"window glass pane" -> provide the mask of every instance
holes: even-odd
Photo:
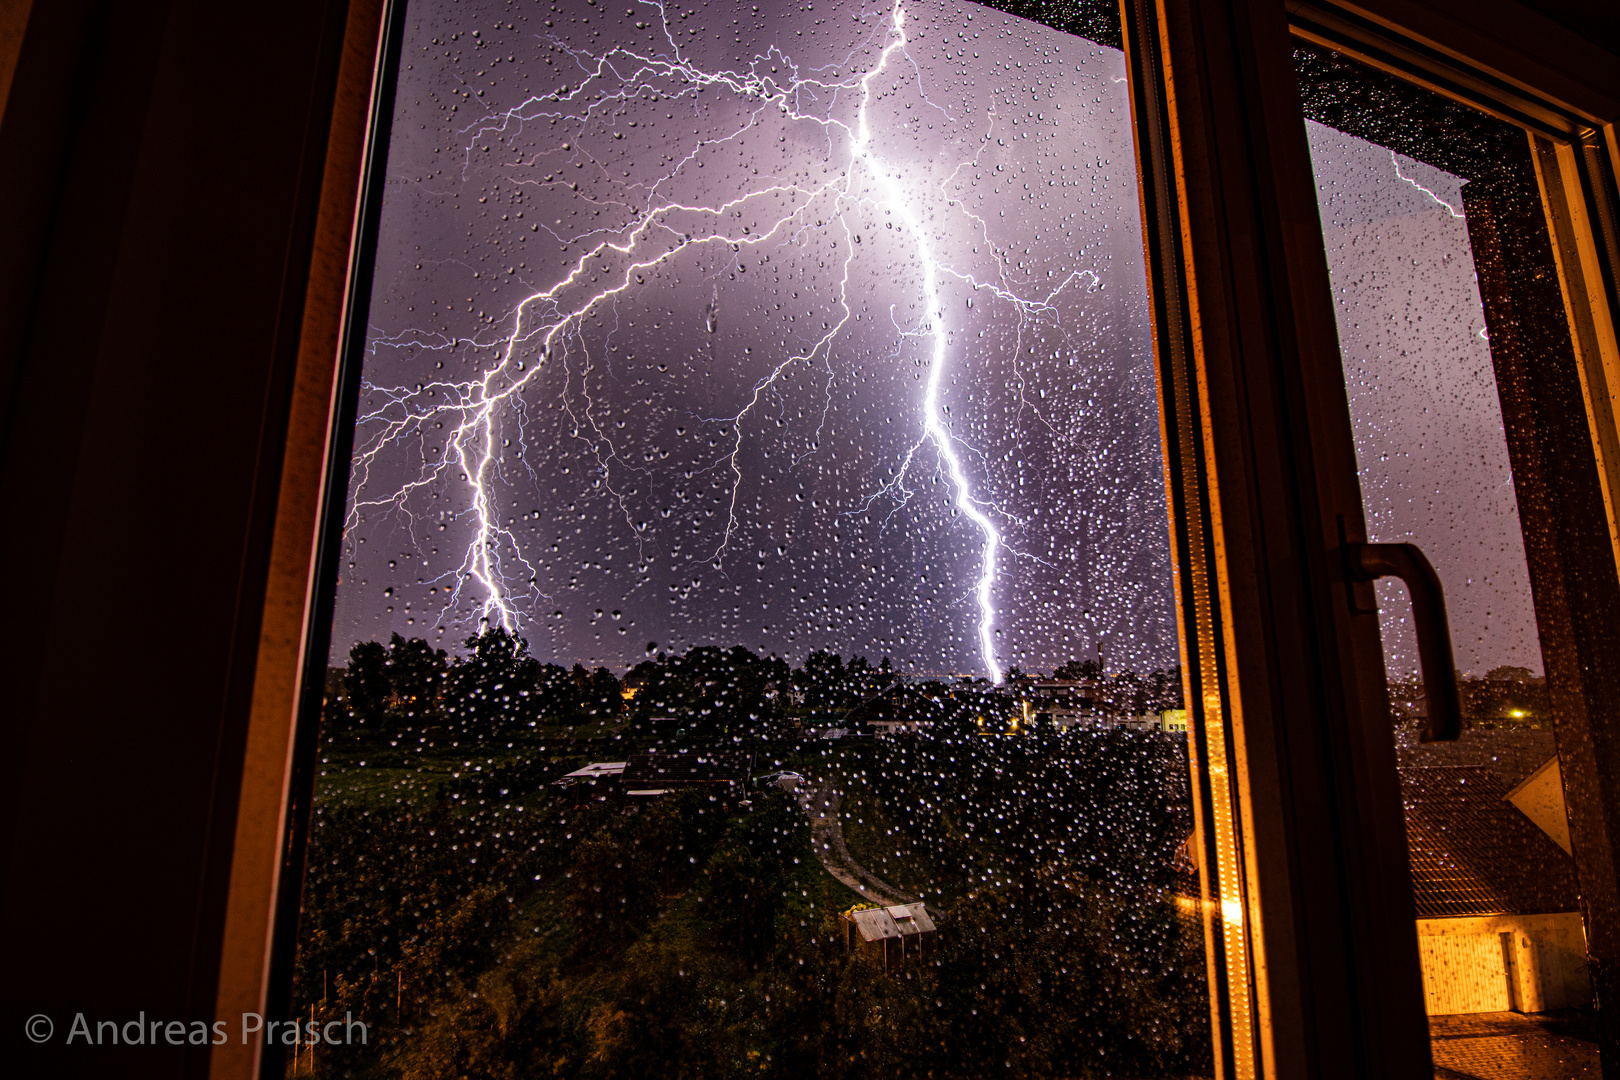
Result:
[[[1527,480],[1515,477],[1515,449],[1503,411],[1523,410],[1524,390],[1499,379],[1509,362],[1502,338],[1525,338],[1508,305],[1526,298],[1507,274],[1488,279],[1480,268],[1528,259],[1537,237],[1498,234],[1505,201],[1528,200],[1540,211],[1525,133],[1319,51],[1298,52],[1308,125],[1370,542],[1419,544],[1443,581],[1466,725],[1458,742],[1421,744],[1427,704],[1404,586],[1389,578],[1375,585],[1413,877],[1419,947],[1435,1064],[1453,1075],[1595,1075],[1597,1050],[1579,894],[1520,506]],[[1523,249],[1504,256],[1503,243]]]
[[[743,7],[425,2],[409,5],[375,267],[296,974],[299,1016],[365,1019],[369,1043],[288,1049],[289,1068],[331,1073],[622,1075],[670,1068],[683,1075],[1208,1075],[1210,1054],[1186,751],[1130,112],[1122,54],[1089,40],[970,3]]]

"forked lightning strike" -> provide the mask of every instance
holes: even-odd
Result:
[[[852,316],[847,291],[855,250],[844,213],[872,200],[891,212],[916,245],[925,331],[932,344],[921,406],[921,435],[885,489],[906,492],[903,479],[921,445],[931,444],[954,492],[954,506],[982,535],[981,564],[975,592],[980,660],[994,683],[1003,679],[994,644],[992,593],[1004,540],[982,501],[974,496],[940,400],[949,343],[938,281],[945,272],[977,288],[983,283],[939,263],[914,201],[927,193],[902,187],[901,173],[879,155],[868,115],[874,81],[907,49],[906,12],[897,0],[881,27],[876,63],[857,78],[827,81],[805,77],[774,50],[744,73],[702,70],[685,57],[660,2],[641,0],[660,14],[671,55],[646,56],[621,47],[599,57],[573,53],[588,74],[577,88],[530,100],[474,127],[471,141],[514,124],[569,115],[550,110],[588,100],[587,116],[609,102],[630,100],[654,79],[727,91],[751,106],[743,125],[729,135],[698,140],[665,174],[666,181],[691,164],[703,149],[738,138],[773,108],[786,120],[814,122],[848,145],[848,164],[817,186],[774,181],[711,205],[660,198],[661,180],[648,187],[644,204],[633,209],[634,228],[594,242],[556,283],[521,300],[509,316],[510,333],[490,342],[462,339],[445,343],[413,331],[387,342],[450,350],[463,342],[495,351],[494,363],[476,380],[391,388],[368,386],[383,404],[359,420],[369,435],[354,460],[353,496],[346,524],[351,534],[368,511],[393,509],[416,528],[407,500],[416,492],[452,479],[466,484],[472,535],[439,620],[459,609],[463,587],[481,590],[480,619],[515,632],[521,620],[518,597],[540,598],[534,568],[524,557],[515,531],[502,523],[489,485],[503,447],[497,445],[497,413],[521,403],[520,394],[547,362],[566,353],[584,318],[633,289],[640,273],[703,245],[756,246],[806,228],[816,201],[829,199],[846,237],[836,304],[843,313],[810,348],[794,352],[768,367],[734,415],[715,418],[729,425],[732,445],[723,460],[733,475],[725,531],[711,559],[720,563],[737,524],[737,495],[742,483],[743,424],[784,371],[800,361],[830,360],[833,343]],[[421,475],[381,497],[368,497],[367,484],[386,451],[412,441],[423,447]],[[854,121],[801,111],[800,98],[810,91],[836,99],[839,92],[859,92]],[[747,204],[753,210],[778,197],[786,204],[774,223],[762,230],[725,228],[725,219]],[[1015,294],[1003,267],[1002,284],[989,287],[990,295],[1015,305],[1022,316],[1045,309],[1060,289],[1084,274],[1071,274],[1045,299],[1026,301]],[[940,214],[954,208],[982,230],[986,225],[940,187]],[[600,470],[616,455],[610,440],[593,422]],[[624,499],[610,487],[630,528],[641,538],[647,526],[636,521]],[[430,421],[450,427],[436,463]],[[758,72],[772,56],[782,61],[788,78]],[[618,83],[596,101],[588,97],[593,87],[610,79]],[[593,291],[585,287],[593,271],[611,284]],[[717,296],[705,313],[706,327],[715,330]],[[526,365],[520,357],[535,352],[539,361]],[[557,238],[576,244],[587,237]]]

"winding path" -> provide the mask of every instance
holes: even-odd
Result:
[[[823,866],[833,877],[871,901],[886,905],[918,903],[920,898],[882,880],[853,859],[845,843],[838,814],[841,797],[829,779],[810,788],[800,800],[811,820],[813,846]]]

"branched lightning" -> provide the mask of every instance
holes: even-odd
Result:
[[[1413,178],[1406,176],[1403,172],[1395,150],[1390,150],[1390,155],[1397,177],[1426,195],[1435,203],[1448,210],[1452,217],[1459,219],[1465,218],[1465,214],[1454,207],[1448,202]]]
[[[1024,320],[1051,313],[1058,292],[1096,273],[1072,272],[1041,298],[1023,298],[996,255],[1000,279],[985,281],[941,262],[923,222],[936,189],[908,190],[901,170],[882,156],[869,114],[876,79],[907,57],[906,12],[899,1],[870,30],[877,57],[863,73],[837,78],[834,66],[805,72],[774,48],[742,71],[706,71],[686,56],[660,0],[637,0],[660,17],[669,52],[649,56],[621,46],[599,56],[567,50],[583,74],[577,84],[490,115],[465,129],[464,176],[477,145],[540,122],[593,117],[648,91],[679,99],[703,90],[724,92],[747,107],[734,131],[697,139],[655,182],[621,187],[634,196],[616,204],[631,223],[564,236],[542,222],[535,225],[581,251],[561,278],[524,296],[504,317],[479,312],[482,333],[450,339],[418,330],[378,339],[372,344],[482,355],[478,377],[390,388],[367,382],[368,407],[360,417],[347,524],[350,535],[371,512],[397,512],[410,530],[458,523],[472,532],[458,567],[442,581],[448,599],[438,618],[445,620],[472,590],[480,619],[516,632],[525,608],[544,595],[511,521],[503,519],[492,488],[510,461],[501,417],[510,415],[523,462],[523,391],[553,362],[574,378],[568,357],[583,356],[585,378],[594,362],[583,333],[586,318],[607,313],[653,269],[683,253],[708,248],[736,252],[768,243],[792,243],[811,228],[818,206],[842,233],[834,317],[816,340],[773,361],[744,393],[740,409],[703,420],[721,425],[727,449],[710,467],[730,473],[725,526],[709,560],[722,564],[737,527],[745,425],[786,371],[798,364],[822,364],[831,379],[834,344],[854,316],[848,291],[859,239],[845,215],[862,207],[886,209],[915,250],[923,317],[908,333],[929,341],[918,436],[888,481],[866,501],[886,495],[902,506],[911,495],[906,478],[919,452],[930,446],[953,493],[951,504],[979,533],[980,568],[974,590],[980,658],[993,682],[1003,679],[994,644],[998,556],[1008,545],[992,514],[1002,512],[975,493],[940,395],[952,347],[939,284],[947,276],[1018,311],[1017,350],[1022,351]],[[737,139],[774,113],[785,121],[814,123],[826,132],[830,155],[842,146],[847,160],[818,183],[764,176],[748,190],[710,201],[670,197],[665,188],[705,150]],[[648,527],[613,483],[610,466],[645,471],[615,447],[612,434],[594,415],[588,400],[580,412],[564,403],[576,435],[590,447],[599,486],[614,498],[627,526],[643,542]],[[407,504],[421,493],[458,485],[467,491],[464,505],[427,523]],[[936,211],[963,214],[990,245],[988,225],[945,189],[950,177],[937,185]],[[420,464],[408,482],[388,487],[385,464],[408,447]],[[780,200],[763,229],[742,227],[740,211],[760,212]],[[711,335],[718,319],[718,285],[703,316]],[[522,184],[565,185],[562,177],[525,175]],[[852,117],[834,112],[841,95],[858,100]]]

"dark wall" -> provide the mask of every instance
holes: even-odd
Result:
[[[344,0],[281,0],[268,6],[151,0],[35,3],[0,132],[0,557],[7,603],[0,629],[0,735],[4,741],[0,810],[0,970],[4,1050],[12,1075],[204,1075],[206,1048],[64,1046],[75,1012],[94,1020],[211,1020],[237,795],[287,410],[344,14]],[[55,1021],[55,1038],[37,1049],[23,1037],[24,1018],[39,1012]]]
[[[1525,0],[1526,5],[1608,50],[1620,55],[1620,7],[1607,0]]]

